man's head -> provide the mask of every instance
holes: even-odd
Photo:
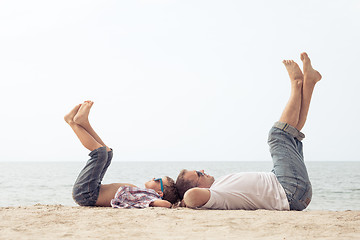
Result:
[[[178,203],[179,199],[178,192],[173,179],[167,176],[166,176],[162,178],[153,179],[145,183],[145,187],[151,189],[155,190],[163,199],[168,201],[172,204]]]
[[[214,177],[204,173],[204,170],[198,171],[194,170],[188,171],[190,170],[183,169],[179,174],[176,181],[176,188],[178,189],[178,193],[181,200],[188,189],[196,187],[203,188],[207,188],[211,187],[211,186],[215,180],[214,181]]]

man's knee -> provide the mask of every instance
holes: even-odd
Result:
[[[307,182],[300,185],[302,186],[298,186],[292,195],[290,201],[289,200],[290,209],[293,210],[301,211],[307,208],[311,201],[312,197],[312,186],[310,182],[310,181]]]

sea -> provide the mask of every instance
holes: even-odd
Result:
[[[38,204],[45,204],[69,206],[77,206],[72,198],[72,186],[82,168],[83,168],[86,162],[0,162],[0,207],[27,206]],[[333,211],[360,210],[360,162],[306,162],[309,175],[313,188],[313,198],[307,210],[328,210]],[[228,161],[214,162],[129,162],[113,161],[106,174],[103,183],[121,182],[134,184],[142,188],[145,182],[155,177],[169,176],[176,180],[177,175],[181,169],[202,170],[216,178],[223,176],[230,173],[241,172],[269,172],[272,168],[272,162],[268,161],[262,162],[233,162]]]

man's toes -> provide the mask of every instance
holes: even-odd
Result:
[[[283,60],[283,63],[286,65],[290,64],[290,60]]]
[[[304,53],[301,53],[300,56],[301,61],[304,61]]]
[[[305,62],[303,61],[308,61],[309,59],[309,58],[306,52],[303,52],[303,54],[302,52],[300,56],[301,60],[302,61]]]

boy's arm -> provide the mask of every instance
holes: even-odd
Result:
[[[185,192],[183,201],[186,206],[187,207],[191,208],[195,208],[200,207],[204,205],[209,201],[210,197],[210,193],[209,189],[201,188],[192,188]]]
[[[150,203],[151,208],[152,207],[158,207],[171,208],[172,204],[168,201],[166,200],[157,200]]]

